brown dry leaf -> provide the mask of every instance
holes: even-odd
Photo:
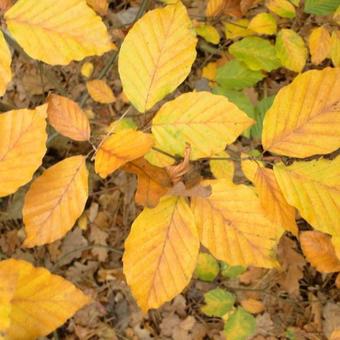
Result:
[[[89,238],[91,242],[92,240],[94,244],[106,246],[107,244],[107,240],[108,236],[107,232],[106,232],[102,230],[98,227],[94,225],[91,225],[90,235]],[[105,261],[107,258],[108,253],[108,249],[107,249],[103,247],[93,247],[91,251],[93,255],[97,256],[99,261]]]
[[[108,10],[108,0],[86,0],[88,5],[92,8],[99,14],[103,16],[107,14]]]
[[[47,110],[49,123],[61,134],[74,140],[79,141],[88,141],[90,137],[90,126],[88,118],[86,114],[82,110],[78,104],[69,98],[53,94],[48,96],[48,106]]]
[[[138,177],[138,183],[137,190],[135,196],[136,203],[150,208],[155,207],[158,203],[161,197],[166,194],[168,190],[171,186],[171,180],[168,174],[165,169],[157,167],[152,165],[147,161],[143,157],[138,159],[124,165],[123,169],[128,172],[136,174]]]
[[[91,80],[86,83],[87,89],[89,93],[89,94],[93,100],[99,103],[105,104],[109,104],[114,102],[116,98],[115,97],[111,89],[104,80],[97,79],[95,80]]]
[[[286,236],[284,236],[280,241],[278,248],[278,256],[282,265],[283,273],[279,276],[278,281],[281,287],[289,293],[293,295],[299,295],[299,281],[303,276],[303,268],[306,262],[303,256],[297,252],[295,242],[291,239]]]
[[[336,256],[335,250],[331,241],[331,239],[328,235],[318,231],[306,231],[301,233],[300,238],[301,246],[304,254],[308,261],[319,271],[324,273],[328,273],[340,271],[340,260]]]
[[[196,185],[190,188],[186,188],[185,184],[182,182],[177,182],[168,192],[168,194],[171,195],[189,197],[203,197],[205,198],[210,196],[211,194],[211,186],[203,186],[199,184]]]
[[[265,308],[263,303],[261,301],[251,298],[240,301],[242,302],[241,303],[241,304],[244,309],[250,313],[255,314],[257,314],[263,312]]]
[[[182,162],[176,165],[166,166],[166,170],[170,177],[173,184],[174,183],[175,184],[179,182],[182,178],[190,169],[191,168],[190,164],[190,160],[191,146],[187,145],[184,151],[184,155],[183,160]]]
[[[261,0],[241,0],[240,3],[240,8],[243,15],[247,13],[247,11],[257,4],[261,2]]]
[[[340,329],[340,303],[327,302],[323,309],[323,331],[326,337],[329,338],[334,331]]]
[[[13,2],[12,0],[0,0],[0,11],[4,12],[12,6]]]
[[[225,4],[225,0],[208,0],[207,6],[206,8],[205,15],[208,17],[214,17],[220,15],[223,10]]]

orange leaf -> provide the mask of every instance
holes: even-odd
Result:
[[[74,225],[76,221],[83,212],[88,195],[88,173],[84,156],[73,156],[62,161],[49,168],[39,177],[34,181],[26,195],[23,210],[23,218],[27,237],[24,243],[25,246],[30,247],[50,243],[64,236]]]
[[[340,271],[340,260],[336,256],[335,250],[331,242],[331,238],[326,234],[316,231],[306,231],[301,233],[300,238],[301,245],[303,252],[307,259],[317,270],[321,272],[328,273]]]
[[[90,136],[90,125],[88,119],[86,115],[81,109],[77,103],[65,97],[53,94],[48,96],[48,110],[47,108],[49,122],[59,133],[72,139],[78,141],[85,141],[89,140]]]
[[[106,15],[108,10],[108,0],[86,0],[88,5],[94,9],[95,11],[101,15]]]
[[[92,80],[86,83],[87,89],[92,99],[97,102],[104,104],[109,104],[114,102],[115,101],[115,97],[111,89],[104,80],[98,80],[100,79],[96,80]]]
[[[130,129],[123,130],[106,138],[98,150],[95,159],[95,170],[101,177],[105,178],[120,167],[128,162],[141,157],[150,150],[153,144],[153,137],[149,134],[144,133]]]
[[[165,169],[157,167],[152,165],[143,158],[140,158],[135,160],[124,165],[123,169],[138,176],[138,184],[136,193],[135,197],[136,203],[151,208],[156,206],[163,195],[165,195],[171,185],[171,181]]]
[[[90,302],[88,297],[86,296],[72,284],[61,277],[53,274],[43,268],[36,268],[26,261],[10,259],[0,262],[0,293],[3,286],[10,285],[9,296],[9,324],[4,331],[4,338],[12,340],[20,340],[18,339],[32,340],[38,337],[47,335],[60,326],[78,310]],[[0,319],[0,338],[3,332]],[[1,302],[0,311],[4,308]]]
[[[240,301],[242,302],[241,303],[241,304],[244,309],[250,313],[255,314],[256,314],[260,313],[264,311],[264,305],[261,301],[251,298]]]
[[[34,173],[41,164],[44,155],[46,151],[46,142],[47,138],[46,129],[46,112],[47,106],[44,105],[32,110],[25,109],[10,111],[0,115],[0,197],[4,197],[13,193],[21,186],[27,183],[31,180]]]

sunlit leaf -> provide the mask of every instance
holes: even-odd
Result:
[[[274,17],[271,14],[267,13],[260,13],[253,17],[249,23],[248,28],[249,29],[259,34],[268,35],[272,35],[276,33],[277,27],[276,21]]]
[[[223,316],[232,309],[235,302],[235,296],[231,293],[223,289],[219,288],[214,288],[216,289],[211,290],[204,294],[205,306],[201,307],[201,311],[205,314],[209,316],[214,316],[221,317]]]
[[[61,96],[53,94],[48,96],[48,120],[51,125],[61,134],[70,138],[77,141],[85,141],[89,140],[91,131],[90,130],[90,125],[87,116],[81,109],[77,103],[66,97]]]
[[[255,32],[249,29],[248,30],[249,20],[247,19],[240,19],[233,22],[226,22],[224,23],[225,35],[227,39],[233,39],[241,37],[244,37],[255,34]]]
[[[115,97],[111,89],[108,85],[104,80],[97,79],[95,80],[91,80],[86,83],[86,86],[89,93],[92,99],[97,102],[104,104],[109,104],[114,102],[115,101]]]
[[[253,122],[246,114],[241,111],[224,97],[211,94],[207,92],[194,92],[183,94],[171,101],[163,105],[154,118],[152,122],[152,132],[155,138],[155,146],[172,155],[183,155],[187,142],[191,147],[191,153],[190,158],[193,160],[203,157],[209,157],[219,152],[223,151],[226,145],[233,142],[238,136],[243,131],[250,126]]]
[[[340,156],[333,160],[320,159],[307,162],[297,162],[287,167],[282,164],[275,165],[274,170],[275,176],[280,188],[288,203],[296,207],[299,211],[301,216],[317,230],[334,235],[340,234],[340,173]]]
[[[290,70],[297,72],[301,72],[305,65],[307,57],[308,52],[304,42],[300,35],[291,29],[282,29],[277,35],[275,47],[277,55],[281,62],[283,66]]]
[[[331,41],[330,56],[335,67],[340,67],[340,30],[337,31],[334,31],[332,32]]]
[[[0,96],[4,95],[5,92],[8,84],[11,80],[12,79],[11,62],[12,59],[10,50],[2,32],[0,32],[0,58],[1,62],[0,67]]]
[[[244,160],[242,163],[242,169],[250,181],[254,183],[257,193],[258,193],[261,205],[267,217],[276,225],[297,235],[298,231],[297,225],[295,219],[295,208],[288,204],[286,200],[282,194],[274,175],[273,170],[264,167],[259,162],[250,160]]]
[[[336,272],[340,271],[340,259],[337,258],[334,247],[329,236],[323,233],[316,231],[305,231],[300,234],[300,239],[301,247],[306,258],[318,271],[325,273],[329,273]]]
[[[151,148],[154,142],[152,137],[150,134],[146,134],[140,131],[136,131],[132,129],[126,129],[113,134],[105,139],[97,151],[95,159],[95,170],[101,177],[105,178],[110,174],[126,163],[141,157]]]
[[[224,333],[228,339],[237,340],[245,340],[255,332],[256,326],[256,321],[254,317],[239,306],[236,311],[231,315],[225,323],[224,329]]]
[[[84,156],[74,156],[65,159],[47,169],[41,176],[34,180],[29,190],[26,195],[23,210],[23,219],[25,227],[26,237],[24,244],[28,248],[53,242],[62,237],[73,227],[76,221],[83,212],[88,196],[88,173]]]
[[[294,6],[287,0],[267,0],[266,2],[266,6],[269,10],[278,15],[285,18],[289,18],[291,19],[295,17],[296,16],[296,12]]]
[[[199,250],[199,240],[193,215],[184,198],[168,196],[163,198],[156,208],[152,209],[146,208],[134,221],[129,235],[125,243],[125,250],[123,258],[124,274],[134,296],[142,310],[146,311],[151,308],[156,308],[173,298],[183,290],[189,282],[195,267]]]
[[[1,138],[0,147],[0,197],[6,196],[12,194],[21,186],[27,183],[31,180],[34,173],[41,164],[44,155],[46,151],[46,142],[47,138],[46,127],[47,105],[43,105],[33,110],[24,109],[11,111],[0,114],[0,134]]]
[[[261,70],[270,71],[280,67],[280,62],[276,55],[275,49],[273,45],[267,40],[259,37],[247,37],[232,44],[229,48],[229,52],[236,58],[240,61],[244,62],[251,70],[257,71]]]
[[[340,147],[340,69],[326,68],[320,71],[312,70],[304,73],[296,77],[292,83],[282,88],[276,96],[273,104],[266,114],[263,123],[263,134],[262,143],[265,149],[272,152],[292,157],[304,158],[316,154],[326,154],[336,150]]]
[[[311,33],[308,40],[312,63],[317,65],[319,64],[325,59],[329,56],[331,44],[331,37],[328,30],[323,26],[321,27],[315,28]]]
[[[233,161],[227,159],[223,160],[224,159],[218,159],[214,160],[214,158],[228,158],[229,156],[230,155],[226,152],[224,151],[216,155],[209,161],[210,169],[216,179],[220,179],[224,178],[229,180],[232,181],[234,175],[235,167]]]
[[[224,261],[231,265],[242,265],[246,266],[251,265],[269,268],[278,264],[274,258],[274,249],[283,230],[274,227],[270,221],[265,217],[258,198],[252,189],[243,185],[236,185],[227,180],[222,179],[220,180],[204,181],[202,185],[211,185],[212,189],[212,195],[206,198],[194,198],[192,201],[192,207],[202,243],[217,259]],[[247,204],[243,204],[246,200]]]
[[[211,282],[216,278],[219,272],[219,265],[216,259],[211,255],[207,253],[203,253],[201,252],[198,257],[194,275],[200,280]]]
[[[140,112],[144,112],[150,109],[159,101],[180,85],[189,73],[196,56],[196,52],[195,48],[197,40],[194,33],[190,19],[185,8],[180,1],[175,5],[170,5],[164,8],[159,8],[151,11],[146,14],[138,21],[134,25],[125,38],[121,47],[119,55],[119,72],[125,94],[130,101]]]
[[[32,340],[42,336],[46,336],[54,330],[64,324],[68,318],[72,317],[75,312],[90,302],[90,299],[85,295],[71,283],[59,276],[51,274],[49,271],[43,268],[35,268],[28,262],[20,260],[11,259],[0,262],[0,286],[7,283],[11,284],[11,291],[9,319],[9,326],[5,332],[5,339],[13,340],[22,339]],[[1,314],[0,316],[0,325],[1,323]],[[4,307],[0,306],[0,310]]]
[[[87,56],[96,55],[101,55],[114,47],[107,32],[106,28],[100,17],[96,15],[94,11],[88,7],[85,0],[46,0],[42,1],[28,0],[18,0],[5,14],[5,18],[8,29],[12,36],[23,48],[28,55],[35,59],[37,59],[53,65],[59,64],[64,65],[69,63],[73,60],[81,60]]]

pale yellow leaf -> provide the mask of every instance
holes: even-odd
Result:
[[[211,197],[203,198],[198,197],[192,199],[192,207],[199,232],[201,243],[218,259],[226,262],[230,265],[242,265],[247,266],[251,265],[261,267],[270,268],[277,265],[275,258],[275,248],[283,230],[274,226],[265,216],[262,209],[258,198],[252,189],[243,185],[236,185],[228,180],[222,179],[218,180],[204,181],[201,185],[211,185],[212,189]]]
[[[276,179],[284,196],[289,204],[296,207],[299,211],[302,217],[317,230],[336,236],[340,234],[340,156],[333,160],[320,159],[307,162],[297,162],[289,166],[285,166],[280,164],[274,166],[274,171]]]
[[[331,242],[331,238],[327,235],[323,233],[316,231],[305,231],[300,234],[301,247],[306,258],[317,270],[324,273],[328,273],[340,271],[340,260],[336,256],[334,248]]]
[[[53,94],[48,96],[48,120],[51,125],[61,134],[70,138],[77,141],[85,141],[89,140],[91,131],[89,121],[87,116],[81,109],[77,103],[66,97],[61,96]]]
[[[6,196],[12,194],[21,186],[27,183],[31,180],[34,173],[40,166],[44,155],[46,151],[46,142],[47,138],[46,127],[47,105],[43,105],[33,110],[24,109],[11,111],[0,114],[0,134],[1,138],[0,147],[0,197]]]
[[[86,159],[82,156],[74,156],[65,159],[54,165],[48,169],[39,177],[35,179],[26,195],[23,210],[23,219],[25,227],[26,237],[24,244],[27,247],[32,247],[49,243],[61,238],[73,227],[76,221],[83,212],[88,196],[88,172],[86,166]]]
[[[329,56],[331,44],[331,37],[328,31],[325,27],[322,26],[315,29],[310,34],[308,42],[311,55],[311,59],[313,64],[317,65],[319,64],[325,59]]]
[[[123,258],[123,267],[127,282],[131,289],[133,294],[139,305],[144,311],[161,306],[164,302],[169,301],[182,291],[189,283],[196,264],[199,248],[199,240],[193,214],[184,198],[168,196],[162,198],[160,203],[153,209],[144,209],[134,222],[129,235],[125,243],[125,250]]]
[[[124,92],[127,97],[139,112],[144,112],[150,109],[159,101],[175,89],[182,83],[189,73],[196,56],[196,51],[195,49],[197,40],[185,7],[180,1],[176,4],[156,9],[149,12],[136,22],[125,38],[120,50],[118,66]]]
[[[215,27],[211,25],[201,23],[201,24],[196,27],[195,28],[196,33],[203,38],[208,42],[214,44],[218,44],[220,40],[220,36],[219,33]]]
[[[225,4],[225,0],[208,0],[206,9],[205,14],[208,17],[213,17],[218,15],[221,14],[224,8]]]
[[[109,104],[114,102],[115,101],[115,97],[111,89],[104,80],[98,80],[91,80],[86,83],[87,89],[92,99],[97,102],[104,104]]]
[[[155,116],[152,122],[152,132],[155,138],[155,146],[172,155],[184,155],[184,151],[187,143],[191,145],[191,160],[195,160],[204,157],[209,157],[224,150],[227,144],[231,143],[246,129],[255,122],[250,118],[234,104],[229,101],[226,97],[212,94],[207,92],[192,92],[183,94],[171,101],[164,104]]]
[[[332,62],[336,67],[340,67],[340,30],[332,32],[331,41],[330,55]]]
[[[33,340],[41,336],[46,336],[54,330],[64,324],[68,318],[72,317],[75,312],[90,302],[90,299],[85,295],[71,283],[59,276],[51,274],[49,271],[43,268],[35,268],[28,262],[20,260],[9,259],[0,262],[0,282],[11,282],[11,277],[16,276],[16,280],[11,288],[13,290],[10,301],[10,324],[5,333],[5,340]]]
[[[278,15],[285,18],[289,18],[291,19],[295,17],[296,16],[296,12],[294,7],[290,1],[286,0],[267,0],[266,2],[266,6],[269,10]]]
[[[106,15],[108,11],[108,8],[109,4],[108,0],[86,0],[88,5],[94,9],[95,11],[101,15]]]
[[[5,92],[8,84],[11,80],[12,79],[11,62],[12,56],[11,58],[11,53],[6,41],[2,32],[0,30],[0,61],[1,59],[0,68],[0,96],[4,95]]]
[[[150,134],[146,134],[142,132],[129,129],[122,130],[106,138],[98,150],[95,159],[95,170],[100,176],[104,178],[128,162],[144,156],[144,154],[150,150],[154,143],[153,138]]]
[[[85,62],[82,66],[81,69],[81,73],[84,77],[88,78],[92,75],[94,67],[93,63],[89,62]]]
[[[292,83],[282,88],[276,96],[273,104],[270,109],[266,112],[263,124],[262,144],[265,149],[275,153],[292,157],[303,158],[318,154],[326,154],[336,150],[340,147],[340,69],[334,68],[326,68],[322,70],[314,70],[308,71],[296,77]]]
[[[249,29],[259,34],[268,35],[272,35],[276,33],[277,27],[276,21],[274,17],[271,14],[267,13],[260,13],[253,17],[249,23],[248,28]]]
[[[300,35],[291,29],[281,29],[277,35],[275,47],[277,56],[280,60],[283,66],[290,70],[297,72],[301,72],[305,65],[307,57],[307,49],[305,45],[304,41]]]
[[[230,156],[227,152],[223,151],[223,152],[213,156],[211,160],[209,162],[210,169],[212,173],[216,179],[220,179],[224,178],[229,180],[232,182],[234,174],[235,169],[233,161],[226,159],[222,159],[225,158],[229,158]]]
[[[249,24],[249,20],[247,19],[240,19],[233,22],[225,22],[224,25],[225,35],[227,39],[234,39],[236,38],[249,36],[255,34],[255,32],[249,29],[248,28]]]
[[[253,183],[259,196],[260,203],[267,217],[271,222],[280,227],[291,232],[296,236],[298,232],[298,228],[295,219],[295,208],[287,203],[274,176],[273,170],[265,168],[255,161],[250,160],[242,161],[242,170],[246,173],[254,173],[254,175],[249,178]],[[255,174],[254,171],[254,167],[256,167]]]
[[[23,48],[28,55],[35,59],[40,60],[52,65],[60,64],[65,65],[69,63],[73,60],[79,60],[91,55],[100,55],[114,48],[106,28],[100,17],[96,15],[92,9],[88,7],[85,0],[45,0],[41,1],[29,0],[18,0],[5,14],[5,18],[8,29],[12,36]]]

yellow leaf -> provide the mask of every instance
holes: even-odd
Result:
[[[121,166],[127,163],[143,156],[146,152],[150,150],[153,145],[153,139],[151,135],[130,129],[126,129],[112,135],[105,139],[97,152],[95,159],[95,170],[101,177],[105,178]]]
[[[144,112],[150,109],[159,101],[175,89],[182,83],[189,73],[196,56],[196,52],[195,48],[197,40],[194,33],[190,19],[185,8],[180,1],[177,4],[153,10],[144,15],[141,19],[136,22],[125,38],[121,47],[119,55],[119,72],[125,94],[138,111]]]
[[[339,260],[340,260],[340,233],[337,235],[333,235],[331,241],[335,250],[336,255]]]
[[[296,236],[298,232],[298,228],[295,219],[295,208],[288,204],[282,193],[274,175],[273,170],[265,168],[262,165],[255,161],[249,160],[242,161],[242,169],[246,175],[251,172],[255,174],[249,178],[254,185],[258,194],[261,205],[267,217],[271,222],[280,227],[291,232]],[[253,171],[255,166],[255,172]]]
[[[325,27],[318,27],[311,32],[308,42],[311,55],[311,59],[313,64],[317,65],[319,64],[329,56],[331,44],[331,39],[330,35],[328,31]]]
[[[216,28],[210,25],[206,24],[200,24],[199,26],[195,27],[195,28],[197,35],[201,36],[202,37],[208,42],[212,43],[213,44],[218,44],[220,40],[220,36],[218,30],[217,32]]]
[[[249,29],[259,34],[270,35],[272,35],[276,33],[277,27],[276,21],[274,17],[271,14],[267,13],[259,13],[249,22],[248,29]]]
[[[340,30],[336,31],[334,31],[332,32],[331,41],[330,56],[333,63],[335,67],[340,67]]]
[[[255,34],[255,32],[249,29],[248,30],[249,20],[247,19],[240,19],[233,22],[224,23],[225,35],[227,39],[234,39],[236,38],[249,36]]]
[[[88,7],[85,0],[46,0],[42,1],[28,0],[19,0],[4,14],[8,29],[13,37],[23,48],[28,55],[35,59],[40,60],[52,65],[65,65],[69,63],[73,60],[79,60],[91,55],[100,55],[114,48],[106,29],[100,17],[96,15],[94,11]]]
[[[216,79],[217,70],[217,66],[216,62],[209,62],[202,70],[202,77],[212,81],[215,81]]]
[[[81,73],[84,77],[88,78],[92,75],[94,67],[93,63],[89,62],[85,62],[82,66],[81,69]]]
[[[281,29],[277,36],[276,41],[275,47],[277,55],[281,62],[283,66],[290,70],[297,72],[301,72],[305,65],[308,53],[303,40],[300,35],[291,29]]]
[[[319,271],[324,273],[328,273],[340,271],[340,260],[336,256],[334,248],[331,242],[331,238],[327,235],[323,233],[316,231],[305,231],[300,234],[300,240],[302,249],[305,256],[308,261]]]
[[[240,302],[243,308],[248,312],[253,314],[257,314],[263,312],[265,308],[264,304],[261,301],[251,298],[247,299],[245,299]]]
[[[95,11],[101,15],[106,15],[108,10],[108,6],[109,6],[108,0],[86,0],[88,5],[94,9]]]
[[[183,94],[171,101],[163,105],[154,118],[152,124],[152,132],[155,138],[155,146],[172,155],[184,155],[184,151],[187,143],[191,145],[191,159],[194,160],[204,157],[209,157],[224,150],[226,145],[231,143],[246,129],[255,122],[250,118],[234,104],[225,97],[205,92],[193,92]]]
[[[340,5],[339,5],[333,15],[333,19],[339,26],[340,24]]]
[[[297,162],[287,167],[282,164],[276,165],[274,167],[275,176],[283,194],[289,204],[296,207],[299,211],[302,217],[317,230],[333,235],[340,235],[340,162],[340,156],[333,160],[320,159],[307,162]]]
[[[242,265],[247,266],[251,265],[259,267],[271,268],[277,265],[275,258],[275,248],[283,230],[275,227],[265,216],[255,193],[251,188],[243,185],[236,185],[225,179],[205,181],[201,185],[211,185],[212,189],[212,195],[206,198],[197,197],[192,199],[192,207],[199,232],[201,243],[218,259],[226,262],[230,265]]]
[[[285,18],[293,18],[296,16],[296,12],[294,6],[287,0],[269,0],[267,1],[266,2],[266,6],[269,10],[278,15]]]
[[[318,70],[312,70],[304,73],[296,77],[292,83],[282,88],[276,96],[273,104],[270,109],[266,112],[263,124],[262,144],[265,149],[275,153],[292,157],[303,158],[318,154],[326,154],[334,151],[339,148],[340,144],[340,69],[326,68],[320,71]]]
[[[144,209],[134,222],[129,235],[125,243],[125,250],[123,258],[123,266],[126,279],[140,307],[145,311],[151,308],[156,308],[175,297],[188,285],[195,267],[199,250],[199,240],[192,212],[184,198],[169,196],[162,198],[155,209]]]
[[[104,104],[109,104],[114,102],[115,101],[115,97],[111,89],[104,80],[98,80],[100,79],[96,80],[92,80],[86,83],[87,89],[92,99],[97,102]]]
[[[13,277],[13,273],[17,276],[11,290],[13,290],[10,301],[10,325],[5,334],[5,339],[12,340],[33,340],[41,336],[46,336],[54,330],[64,324],[68,318],[72,317],[75,312],[90,302],[90,299],[85,295],[71,283],[59,276],[52,274],[44,268],[36,268],[26,261],[10,259],[0,262],[0,282],[9,282],[9,278]]]
[[[51,125],[61,134],[70,138],[77,141],[85,141],[89,140],[90,136],[90,126],[89,121],[87,116],[81,109],[77,103],[66,97],[61,96],[53,94],[48,96],[48,120]]]
[[[208,0],[206,9],[205,14],[208,17],[212,17],[217,16],[222,13],[223,10],[225,5],[225,0]]]
[[[160,152],[153,149],[150,150],[150,151],[145,154],[144,158],[153,165],[160,167],[165,167],[171,165],[175,163],[175,159],[168,156]],[[154,147],[157,148],[157,145]]]
[[[34,173],[41,164],[44,155],[46,151],[46,143],[47,137],[46,128],[47,104],[32,110],[25,109],[10,111],[0,115],[0,134],[1,138],[0,147],[0,197],[6,196],[12,194],[21,186],[27,183],[31,180]]]
[[[212,173],[216,179],[227,179],[231,182],[233,181],[234,173],[234,165],[233,161],[225,159],[218,159],[214,160],[214,158],[226,158],[230,157],[228,153],[224,151],[214,156],[213,156],[211,160],[209,161],[210,169]]]
[[[0,32],[0,58],[1,62],[0,67],[0,96],[4,95],[5,92],[8,84],[11,80],[12,79],[11,64],[11,53],[6,41],[2,32]]]
[[[26,237],[24,244],[27,247],[32,247],[49,243],[61,238],[73,227],[76,221],[83,212],[88,196],[88,172],[86,166],[86,159],[82,156],[74,156],[65,159],[54,165],[48,169],[39,177],[35,179],[26,195],[23,210],[23,219],[25,227]]]

